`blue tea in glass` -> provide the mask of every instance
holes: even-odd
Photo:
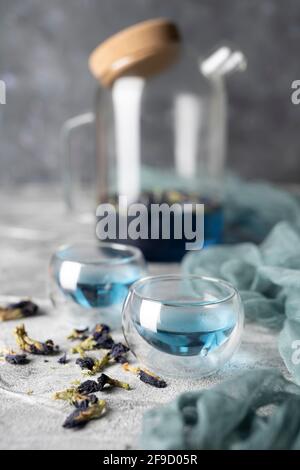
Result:
[[[123,309],[123,323],[124,335],[131,350],[138,360],[150,369],[166,375],[188,377],[197,377],[210,374],[222,367],[239,345],[243,323],[243,309],[238,292],[229,284],[220,280],[196,276],[164,275],[146,278],[137,282],[131,287]]]
[[[144,275],[146,271],[144,259],[140,251],[136,248],[114,244],[90,242],[61,247],[53,256],[50,265],[50,297],[55,305],[66,312],[71,316],[74,327],[85,327],[98,321],[106,321],[114,324],[120,317],[123,302],[127,295],[130,286]]]

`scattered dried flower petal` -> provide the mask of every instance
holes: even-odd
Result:
[[[72,352],[81,354],[83,356],[85,352],[98,349],[112,349],[115,344],[110,334],[110,329],[107,325],[103,324],[97,324],[92,330],[90,335],[74,347],[72,348]]]
[[[28,363],[29,361],[26,354],[20,354],[14,353],[13,351],[5,355],[5,359],[9,364],[18,365],[23,365]]]
[[[83,382],[77,387],[77,392],[81,394],[86,395],[99,391],[99,386],[97,382],[92,380],[88,380]]]
[[[72,353],[78,353],[82,355],[84,355],[85,351],[91,351],[95,349],[96,349],[97,345],[96,341],[91,337],[89,337],[87,338],[71,349]]]
[[[97,340],[96,341],[97,345],[97,349],[110,349],[113,347],[114,343],[114,342],[111,336],[109,335],[102,335],[104,336],[99,336]]]
[[[105,367],[105,366],[109,364],[110,358],[110,354],[108,353],[105,355],[100,359],[99,360],[95,360],[92,369],[91,369],[87,371],[86,372],[87,375],[94,375],[102,371]]]
[[[67,338],[69,340],[77,340],[77,339],[82,341],[86,339],[88,336],[88,328],[84,328],[86,329],[74,329]]]
[[[70,414],[64,422],[63,427],[67,428],[82,427],[87,424],[88,421],[99,418],[104,414],[106,408],[106,404],[105,400],[98,400],[95,404],[91,405],[86,409],[77,409]]]
[[[6,321],[20,319],[26,317],[35,315],[38,311],[38,306],[34,303],[28,300],[23,300],[16,303],[9,304],[8,306],[0,308],[0,321]]]
[[[95,363],[95,361],[92,357],[86,356],[82,358],[78,358],[75,363],[81,367],[81,369],[85,369],[92,370]]]
[[[126,363],[122,366],[124,370],[129,371],[137,375],[141,381],[149,385],[159,388],[163,388],[167,387],[167,383],[162,379],[158,376],[147,370],[139,367],[134,367],[127,363]]]
[[[128,383],[120,381],[116,379],[114,379],[103,373],[102,373],[100,377],[97,379],[99,386],[99,391],[103,391],[103,390],[106,384],[112,387],[116,387],[128,390],[130,390],[130,386]]]
[[[157,388],[163,388],[167,387],[167,383],[164,380],[157,376],[147,371],[141,369],[138,374],[139,379],[143,382]]]
[[[54,393],[53,398],[55,400],[63,400],[68,402],[72,404],[86,397],[79,393],[77,389],[78,388],[74,386],[61,391],[59,391]]]
[[[96,339],[100,336],[104,334],[106,334],[106,335],[110,333],[110,328],[108,325],[104,324],[96,324],[94,328],[92,329],[91,333],[95,338]]]
[[[93,394],[91,394],[87,396],[83,395],[79,398],[74,401],[73,404],[77,409],[85,410],[86,409],[91,405],[92,405],[98,402],[98,398]]]
[[[53,340],[48,340],[44,343],[32,339],[28,337],[24,324],[15,327],[14,333],[17,343],[22,350],[32,354],[43,355],[53,354],[58,351],[58,347],[54,345]]]
[[[60,364],[64,365],[68,363],[69,361],[69,359],[67,359],[67,354],[65,353],[64,352],[63,356],[60,357],[57,362]]]
[[[129,348],[123,344],[121,343],[115,343],[112,348],[110,352],[110,355],[111,357],[115,362],[123,364],[127,362],[127,360],[125,357],[125,356],[129,350]]]

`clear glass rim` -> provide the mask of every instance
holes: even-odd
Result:
[[[94,265],[94,266],[107,264],[112,265],[120,265],[129,263],[134,261],[138,261],[143,259],[142,253],[140,249],[134,246],[116,243],[91,241],[78,241],[80,242],[69,243],[63,244],[58,247],[53,254],[53,256],[63,261],[70,261],[77,262],[83,265]],[[68,249],[78,249],[82,248],[109,248],[118,252],[128,252],[128,256],[124,258],[107,259],[103,258],[99,255],[99,257],[92,260],[88,260],[83,256],[81,261],[79,256],[77,261],[60,256],[62,252]]]
[[[191,304],[194,306],[207,306],[219,304],[224,303],[230,300],[234,297],[239,295],[237,289],[229,283],[221,279],[207,276],[178,274],[171,275],[167,274],[163,274],[161,275],[155,275],[144,277],[133,284],[129,289],[130,294],[134,295],[142,300],[146,300],[166,305],[169,303],[167,300],[159,299],[154,296],[148,296],[141,294],[138,290],[140,287],[148,283],[156,282],[189,280],[194,281],[203,281],[210,282],[216,285],[220,285],[228,290],[229,290],[229,294],[220,299],[208,301],[199,300],[195,299],[184,300],[178,300],[178,307],[187,305],[191,306]]]

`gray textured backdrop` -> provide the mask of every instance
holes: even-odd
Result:
[[[285,182],[300,182],[299,142],[300,138],[300,106],[293,106],[290,101],[290,88],[292,80],[300,78],[299,52],[300,38],[300,4],[297,0],[81,0],[0,0],[0,78],[8,84],[7,105],[0,105],[0,129],[1,133],[0,176],[1,186],[16,181],[56,180],[59,176],[58,131],[65,118],[88,109],[92,106],[95,83],[87,69],[87,59],[91,50],[102,40],[119,29],[135,22],[157,16],[168,16],[178,21],[184,34],[202,53],[224,39],[231,41],[239,45],[248,57],[249,66],[246,74],[232,77],[228,83],[230,107],[229,160],[231,166],[247,177],[262,177]]]

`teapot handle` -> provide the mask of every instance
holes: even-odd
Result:
[[[61,129],[60,138],[60,142],[61,160],[63,163],[63,178],[64,196],[65,202],[69,210],[72,211],[74,210],[74,187],[72,166],[71,161],[72,161],[71,146],[71,140],[73,132],[84,126],[92,124],[95,122],[95,114],[92,112],[88,112],[72,117],[65,121]]]

